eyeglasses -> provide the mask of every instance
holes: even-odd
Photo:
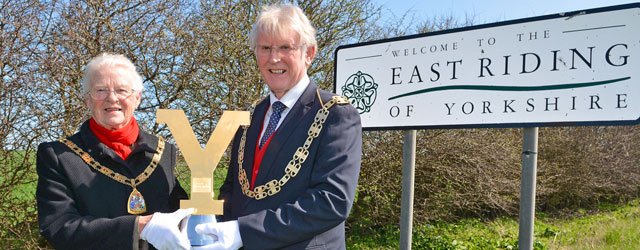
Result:
[[[93,89],[89,94],[94,100],[98,100],[98,101],[106,99],[112,92],[114,93],[117,99],[122,100],[123,100],[131,96],[134,92],[134,90],[132,89],[121,88],[113,90],[106,88],[96,88],[98,89]]]
[[[259,55],[264,56],[271,55],[272,52],[274,52],[278,55],[289,55],[293,53],[295,51],[303,47],[305,45],[292,46],[294,45],[282,45],[280,46],[259,46],[256,50],[256,51]]]

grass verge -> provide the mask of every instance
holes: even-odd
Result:
[[[569,218],[554,218],[541,214],[537,215],[534,232],[534,249],[561,249],[566,250],[581,249],[637,249],[640,244],[640,200],[636,200],[624,205],[619,206],[602,205],[597,213],[589,213],[581,211]],[[413,226],[412,248],[417,249],[518,249],[518,225],[517,218],[500,218],[492,221],[482,221],[478,219],[467,219],[454,223],[436,223]],[[352,228],[347,235],[347,249],[399,249],[400,232],[397,226],[390,226],[381,228]]]

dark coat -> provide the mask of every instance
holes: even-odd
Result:
[[[57,249],[130,249],[134,246],[133,241],[138,238],[138,232],[134,232],[136,216],[127,213],[127,203],[132,187],[118,182],[97,171],[88,165],[64,144],[58,141],[39,144],[37,155],[37,165],[38,181],[36,195],[40,233]],[[135,178],[148,166],[156,150],[158,138],[141,130],[131,153],[126,160],[122,160],[117,154],[100,142],[90,130],[87,121],[81,127],[79,132],[68,138],[104,166],[129,178]],[[176,147],[166,142],[160,162],[155,170],[147,180],[136,187],[143,196],[147,207],[147,214],[158,212],[172,212],[179,208],[179,199],[187,199],[187,195],[176,179],[173,172],[176,164]]]
[[[238,178],[238,150],[242,129],[238,132],[234,140],[229,171],[225,182],[221,188],[219,198],[225,200],[223,220],[238,220],[241,237],[245,249],[345,249],[345,230],[344,223],[352,206],[360,168],[362,145],[360,117],[356,109],[350,105],[341,105],[337,104],[332,107],[320,134],[309,147],[309,155],[296,176],[288,181],[277,194],[258,200],[247,197],[243,194]],[[291,109],[274,135],[266,151],[254,185],[259,186],[273,180],[279,180],[297,148],[303,145],[317,112],[322,107],[316,93],[317,86],[311,83]],[[267,98],[256,106],[246,137],[243,167],[250,183],[256,143],[270,102]],[[328,102],[333,94],[325,91],[320,91],[323,103]]]

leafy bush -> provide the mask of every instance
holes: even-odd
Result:
[[[414,224],[421,224],[437,221],[454,221],[464,218],[495,218],[499,216],[517,216],[519,208],[522,138],[522,129],[457,129],[453,130],[420,130],[417,134],[414,211]],[[640,186],[640,148],[634,146],[640,143],[640,130],[636,127],[570,127],[566,128],[551,127],[539,129],[537,192],[536,203],[538,212],[564,213],[569,210],[593,209],[602,202],[620,203],[638,197]],[[364,228],[397,224],[400,216],[402,161],[402,131],[372,131],[364,133],[363,160],[358,189],[358,196],[348,225]]]
[[[33,153],[27,150],[0,150],[0,170],[4,173],[0,177],[0,229],[0,245],[5,249],[33,249],[43,247],[47,245],[39,235],[37,220],[37,214],[35,200],[36,175],[33,160]]]

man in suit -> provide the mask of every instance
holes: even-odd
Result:
[[[196,231],[213,236],[217,241],[213,244],[200,247],[200,249],[309,249],[345,249],[345,221],[353,204],[360,167],[362,146],[360,117],[355,108],[350,105],[346,99],[320,89],[310,81],[307,71],[317,51],[314,29],[300,8],[292,5],[277,5],[264,8],[253,28],[249,37],[262,77],[270,89],[270,94],[256,106],[252,113],[250,125],[238,131],[234,140],[229,170],[225,181],[220,190],[219,198],[224,200],[224,213],[221,222],[197,225]]]

